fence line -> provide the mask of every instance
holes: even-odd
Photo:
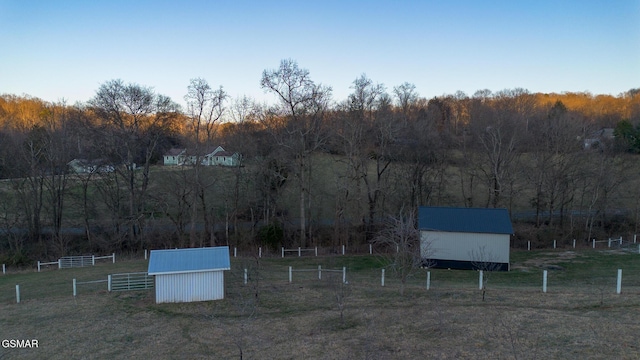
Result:
[[[59,268],[71,268],[78,267],[95,266],[95,260],[93,256],[68,256],[59,258]]]
[[[153,276],[149,276],[147,272],[137,272],[133,273],[128,273],[112,274],[108,276],[108,291],[120,291],[143,290],[150,289],[154,287],[154,280]]]
[[[292,276],[293,272],[318,272],[318,279],[321,280],[322,278],[322,272],[341,272],[343,275],[343,283],[347,284],[346,277],[346,267],[343,267],[342,270],[332,269],[322,269],[321,265],[319,265],[317,269],[300,269],[294,270],[292,266],[289,266],[288,269],[289,279],[289,283],[291,283],[293,279],[292,280]]]
[[[108,282],[108,278],[107,280],[97,280],[89,281],[77,282],[76,278],[73,278],[73,296],[76,297],[77,295],[77,285],[89,284],[98,283]]]
[[[54,264],[58,266],[59,269],[60,267],[60,260],[53,262],[44,262],[38,261],[37,263],[37,267],[39,273],[41,270],[41,266],[54,265]]]
[[[80,256],[67,256],[59,258],[57,261],[51,262],[45,262],[37,261],[37,268],[39,273],[42,266],[53,265],[57,265],[58,269],[67,268],[82,267],[91,266],[95,266],[95,261],[105,259],[112,259],[113,264],[116,260],[115,252],[111,254],[113,255],[103,256],[88,255]]]
[[[614,245],[622,246],[625,242],[622,236],[617,237],[619,238],[610,238],[602,240],[598,240],[594,238],[590,240],[587,239],[588,243],[590,244],[592,249],[596,249],[598,243],[606,243],[608,248],[610,248]],[[561,245],[560,242],[554,239],[551,244],[551,248],[556,249],[562,246]],[[637,244],[637,234],[633,234],[633,240],[627,240],[626,243],[631,244]],[[570,245],[574,250],[577,244],[577,240],[573,238]],[[531,249],[531,241],[527,241],[527,250],[530,251]]]
[[[295,269],[291,266],[288,267],[288,282],[293,283],[293,272],[318,272],[318,278],[320,281],[322,272],[335,272],[343,274],[343,283],[347,284],[346,277],[346,267],[343,267],[342,270],[336,269],[324,269],[319,265],[317,269]],[[547,270],[543,270],[541,282],[543,293],[547,293],[549,285],[549,274]],[[489,275],[480,269],[478,272],[477,285],[476,289],[483,290],[485,285],[484,278]],[[621,294],[622,290],[622,269],[617,269],[616,294]],[[382,267],[380,274],[380,287],[386,287],[386,269]],[[430,290],[432,286],[432,277],[431,271],[426,271],[426,290]],[[369,278],[368,282],[374,279],[373,278]],[[472,286],[470,282],[468,286]]]
[[[593,239],[589,240],[579,240],[585,242],[580,242],[576,239],[572,239],[564,241],[555,239],[550,242],[548,247],[543,247],[538,249],[559,249],[568,247],[575,249],[579,246],[589,246],[594,249],[598,248],[598,244],[606,243],[609,249],[615,246],[622,246],[626,244],[637,244],[637,236],[635,233],[631,239],[625,241],[622,236],[615,238],[609,238],[602,240]],[[348,253],[345,245],[339,245],[338,249],[331,246],[326,247],[300,248],[288,248],[281,247],[280,256],[282,259],[289,253],[298,253],[299,258],[305,253],[313,252],[315,256],[319,256],[318,254],[323,251],[331,253],[338,253],[344,255]],[[350,254],[365,254],[374,255],[373,243],[362,244],[368,248],[351,250]],[[231,255],[238,258],[238,248],[234,247]],[[531,241],[527,241],[526,247],[529,252],[532,247]],[[258,247],[258,257],[263,257],[262,247]],[[518,249],[520,245],[514,245],[512,249]]]
[[[285,249],[283,246],[281,249],[282,258],[284,258],[286,252],[296,252],[298,253],[298,257],[301,257],[302,252],[306,252],[315,251],[315,255],[317,258],[318,254],[318,248],[317,246],[314,248],[303,248],[299,247],[296,249]]]

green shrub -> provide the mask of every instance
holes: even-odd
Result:
[[[267,225],[260,228],[257,235],[259,244],[263,246],[267,247],[273,250],[278,250],[282,246],[282,242],[284,237],[284,233],[283,229],[281,225],[276,223],[271,223]]]

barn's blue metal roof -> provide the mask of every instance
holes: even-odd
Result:
[[[230,264],[229,249],[226,245],[222,247],[194,248],[162,250],[151,250],[148,271],[148,275],[156,275],[178,273],[197,272],[221,270],[230,270]]]
[[[420,230],[442,231],[449,232],[486,233],[507,234],[513,234],[513,230],[510,218],[507,209],[481,208],[430,207],[419,207],[418,224]]]

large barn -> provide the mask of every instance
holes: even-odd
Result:
[[[224,299],[224,271],[230,269],[229,247],[218,247],[161,250],[151,250],[147,275],[155,276],[155,291],[156,303],[192,302]]]
[[[437,207],[420,207],[418,225],[420,233],[421,251],[423,262],[430,267],[460,269],[473,269],[503,271],[509,271],[510,241],[510,235],[514,233],[507,209],[469,208]]]

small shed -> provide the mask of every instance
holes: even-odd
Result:
[[[418,225],[420,233],[421,253],[423,261],[431,267],[442,268],[508,271],[510,258],[510,237],[513,232],[511,221],[507,209],[471,208],[439,207],[420,207]]]
[[[197,248],[162,250],[151,250],[147,274],[155,277],[155,293],[156,303],[192,302],[224,299],[224,270],[230,270],[229,248],[227,246],[219,247]]]

